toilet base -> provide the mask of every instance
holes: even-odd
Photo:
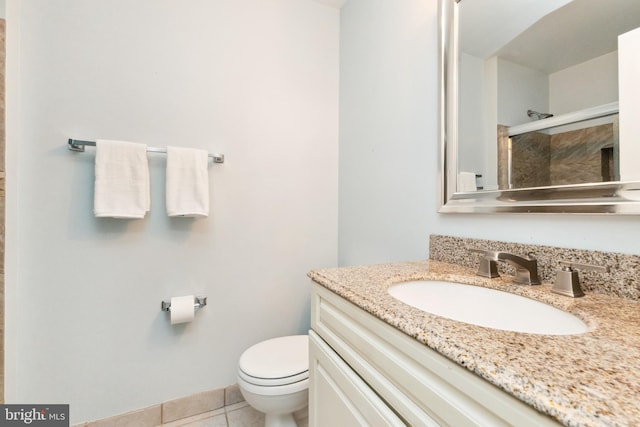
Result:
[[[298,411],[308,406],[308,388],[306,387],[296,392],[280,395],[268,395],[253,393],[246,389],[247,384],[240,378],[238,378],[239,387],[242,394],[248,404],[255,409],[265,414],[265,427],[297,427],[293,414]],[[304,382],[300,382],[299,386],[305,386]],[[271,387],[272,390],[265,388],[269,391],[273,390],[277,387]]]
[[[297,427],[297,424],[294,418],[292,413],[286,413],[284,414],[265,414],[265,427]]]

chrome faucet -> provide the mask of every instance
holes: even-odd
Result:
[[[519,284],[536,285],[541,283],[538,277],[537,264],[537,259],[530,254],[526,257],[516,255],[506,252],[477,249],[469,249],[470,252],[478,253],[484,255],[482,256],[477,274],[484,277],[499,277],[497,270],[497,262],[506,262],[515,268],[514,281]]]
[[[541,283],[538,277],[537,264],[537,259],[530,254],[524,257],[505,252],[498,252],[497,257],[498,261],[502,261],[512,265],[515,269],[514,281],[520,284],[533,285],[537,285]]]

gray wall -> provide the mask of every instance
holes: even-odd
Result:
[[[9,0],[11,57],[16,55],[15,41],[20,37],[19,58],[9,64],[8,204],[7,325],[7,402],[70,403],[73,424],[124,412],[233,383],[240,352],[258,341],[280,335],[306,333],[309,326],[309,270],[337,263],[338,46],[339,10],[311,0],[230,0],[179,2],[164,0],[89,2],[82,0]],[[211,216],[207,219],[167,218],[164,203],[165,156],[149,154],[152,209],[145,220],[95,219],[92,213],[94,148],[80,154],[66,150],[68,137],[125,139],[160,146],[173,145],[200,148],[226,154],[226,164],[210,166]],[[160,306],[162,300],[189,294],[208,295],[209,303],[189,325],[171,326]]]
[[[436,200],[435,194],[437,101],[437,38],[434,2],[411,0],[396,2],[381,0],[349,0],[341,10],[340,47],[340,146],[339,257],[341,265],[425,258],[427,254],[429,223]]]

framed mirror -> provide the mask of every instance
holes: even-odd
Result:
[[[640,82],[640,70],[640,0],[440,0],[440,99],[440,213],[597,213],[640,214]]]

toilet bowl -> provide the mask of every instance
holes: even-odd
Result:
[[[308,336],[304,335],[279,337],[261,342],[252,346],[241,355],[238,365],[238,386],[247,403],[255,409],[265,414],[265,427],[296,427],[293,413],[307,406],[308,402],[309,365],[308,356]]]

